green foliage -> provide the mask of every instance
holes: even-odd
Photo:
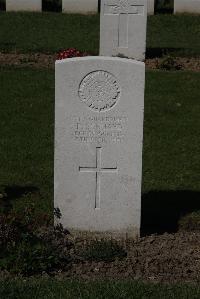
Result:
[[[98,261],[112,261],[116,259],[117,258],[123,258],[127,255],[124,249],[115,242],[113,241],[109,241],[103,240],[105,241],[94,241],[90,243],[87,247],[80,252],[78,254],[82,257],[87,260]]]
[[[12,211],[6,215],[4,214],[0,215],[0,270],[5,270],[19,274],[30,275],[35,274],[39,274],[43,272],[50,272],[57,269],[66,269],[68,266],[71,259],[70,256],[69,251],[71,244],[68,239],[68,233],[60,225],[54,228],[49,225],[49,216],[35,213],[34,208],[29,206],[17,213]]]

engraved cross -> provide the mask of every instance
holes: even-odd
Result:
[[[139,0],[105,0],[104,7],[104,14],[107,15],[118,15],[118,47],[125,48],[129,47],[128,46],[128,41],[129,21],[129,15],[143,15],[144,13],[144,6],[143,4],[139,4]]]
[[[117,167],[111,168],[105,168],[101,167],[101,161],[102,163],[101,156],[101,152],[102,148],[101,147],[97,147],[96,150],[96,163],[95,167],[81,167],[80,165],[79,170],[81,172],[91,172],[95,173],[96,177],[95,196],[95,209],[100,209],[100,205],[101,197],[100,195],[101,173],[117,173]]]

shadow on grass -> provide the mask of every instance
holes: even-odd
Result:
[[[3,189],[3,196],[1,199],[0,206],[0,210],[1,210],[5,213],[9,213],[13,206],[13,202],[19,198],[20,198],[25,195],[32,193],[35,193],[39,191],[39,188],[32,186],[19,186],[15,185],[13,186],[4,186]]]
[[[155,14],[173,14],[173,8],[169,7],[170,8],[159,8],[155,10]]]
[[[181,217],[187,214],[200,210],[200,192],[196,192],[185,190],[180,191],[152,191],[143,195],[142,198],[142,212],[141,235],[143,236],[156,233],[159,234],[166,232],[172,233],[178,231],[178,223]]]
[[[101,9],[101,0],[98,0],[98,13],[100,13]]]
[[[62,12],[62,4],[61,0],[42,0],[42,11],[57,12]]]
[[[155,14],[173,14],[174,8],[174,0],[160,0],[158,1],[159,0],[155,1]]]
[[[155,58],[160,58],[167,55],[179,52],[183,52],[185,50],[181,48],[147,48],[146,51],[146,59]]]
[[[5,11],[6,9],[6,0],[0,0],[0,11]]]

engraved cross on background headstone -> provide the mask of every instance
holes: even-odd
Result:
[[[79,170],[81,172],[92,172],[96,174],[96,178],[95,195],[95,209],[100,209],[100,204],[101,198],[100,193],[101,175],[101,173],[117,173],[117,167],[111,168],[105,168],[101,167],[101,152],[102,148],[101,147],[97,147],[96,150],[96,163],[95,167],[81,167],[80,165]]]
[[[129,16],[130,15],[143,15],[144,13],[144,5],[140,4],[139,6],[138,1],[132,0],[107,0],[105,4],[104,5],[104,14],[107,15],[118,15],[118,47],[125,48],[129,47],[128,46]]]

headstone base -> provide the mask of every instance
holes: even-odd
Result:
[[[133,228],[132,230],[123,232],[121,231],[114,231],[100,232],[80,231],[71,229],[69,232],[72,237],[75,241],[78,240],[82,242],[83,241],[89,243],[93,241],[99,241],[104,240],[106,241],[113,240],[117,242],[121,242],[122,240],[125,242],[127,242],[129,240],[137,240],[140,236],[140,230],[137,228]]]
[[[42,10],[42,0],[6,0],[6,11],[24,11],[37,12],[41,12]]]
[[[62,8],[64,13],[69,13],[76,14],[74,13],[81,14],[94,14],[98,12],[98,0],[63,0],[62,3]]]
[[[174,3],[174,13],[188,13],[199,14],[200,12],[200,0],[175,0]]]

